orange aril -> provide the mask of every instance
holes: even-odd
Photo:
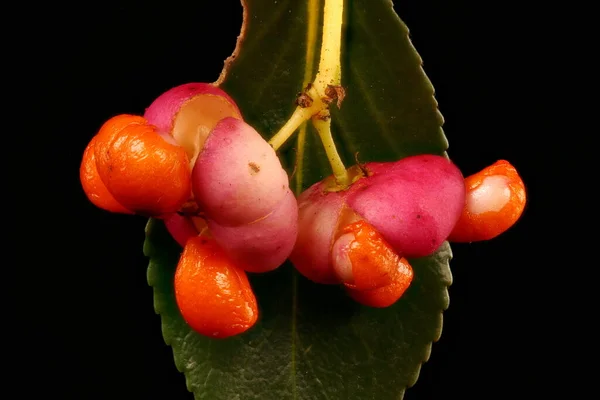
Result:
[[[134,213],[124,207],[114,198],[100,178],[96,166],[96,162],[94,154],[94,148],[95,138],[93,138],[85,149],[80,169],[80,180],[84,191],[89,200],[96,206],[103,209],[111,212],[129,214]]]
[[[208,337],[223,338],[239,334],[247,330],[254,325],[258,317],[258,309],[256,299],[252,290],[245,271],[233,263],[214,239],[204,236],[196,236],[188,240],[176,269],[174,285],[176,300],[181,314],[188,325],[197,332]]]
[[[472,242],[492,239],[504,232],[514,225],[523,213],[526,202],[526,195],[525,186],[516,169],[508,161],[500,160],[479,172],[470,176],[465,179],[466,197],[465,206],[459,219],[448,239],[452,242]]]
[[[172,137],[159,134],[154,126],[148,125],[143,117],[131,115],[120,115],[110,119],[102,126],[95,139],[94,152],[98,174],[107,189],[118,203],[137,214],[155,217],[160,217],[177,211],[191,197],[191,172],[189,166],[189,159],[184,149],[176,144]]]
[[[394,280],[400,260],[398,255],[372,225],[363,220],[360,220],[347,225],[341,230],[341,234],[334,245],[332,252],[334,269],[345,285],[355,290],[370,290],[388,285]]]
[[[360,304],[377,308],[382,308],[390,306],[400,299],[412,282],[413,276],[413,269],[405,258],[401,258],[397,266],[398,272],[395,276],[393,281],[387,285],[376,289],[361,291],[347,287],[346,288],[348,295]]]

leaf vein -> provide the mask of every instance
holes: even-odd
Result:
[[[262,43],[264,38],[268,33],[272,31],[273,26],[278,23],[286,8],[288,7],[291,0],[289,0],[282,4],[274,11],[270,21],[266,24],[262,24],[262,20],[259,28],[253,33],[252,41],[249,43],[244,43],[244,53],[248,54],[254,51],[254,47]],[[260,21],[255,21],[253,22],[257,23]]]
[[[360,89],[367,106],[367,110],[377,122],[379,126],[379,131],[389,147],[395,152],[400,152],[400,150],[393,139],[393,133],[389,129],[389,125],[384,117],[378,110],[374,103],[373,97],[368,89],[364,77],[356,70],[356,66],[351,65],[351,70]]]

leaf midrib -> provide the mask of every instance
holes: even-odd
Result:
[[[317,39],[317,31],[320,6],[320,0],[309,0],[307,4],[307,11],[308,19],[306,37],[305,67],[302,88],[305,88],[312,80],[314,72],[314,64]],[[292,308],[291,357],[292,391],[294,400],[298,400],[298,393],[296,363],[297,339],[297,314],[298,282],[298,273],[294,270],[292,274]],[[301,125],[298,133],[297,154],[296,196],[300,195],[303,185],[303,158],[306,141],[306,134],[307,124],[306,122]]]

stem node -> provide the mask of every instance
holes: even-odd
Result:
[[[351,180],[339,155],[331,134],[331,115],[328,107],[334,100],[339,109],[346,94],[345,90],[341,85],[341,68],[340,61],[344,0],[325,0],[324,6],[322,39],[319,66],[317,74],[313,83],[308,83],[303,92],[298,95],[296,102],[297,107],[291,117],[279,131],[273,136],[269,142],[275,150],[285,143],[304,122],[311,118],[315,128],[318,132],[334,174],[337,184],[341,186],[347,186],[351,184]]]

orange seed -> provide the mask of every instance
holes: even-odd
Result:
[[[345,285],[356,290],[370,290],[389,285],[395,278],[400,258],[373,226],[362,219],[345,226],[341,231],[342,235],[337,240],[332,251],[334,269]]]
[[[175,273],[175,292],[177,304],[184,319],[190,327],[200,334],[215,338],[224,338],[242,333],[254,325],[258,317],[257,301],[252,290],[245,271],[234,264],[212,237],[197,236],[188,240],[182,254]]]
[[[124,207],[118,202],[114,198],[100,178],[96,167],[96,163],[94,153],[94,145],[96,138],[94,137],[85,149],[80,169],[80,180],[84,191],[89,200],[96,206],[100,208],[111,212],[129,214],[134,214]]]
[[[189,159],[184,149],[180,146],[176,145],[172,137],[159,134],[154,126],[147,124],[144,118],[131,115],[119,115],[108,120],[102,127],[97,135],[94,147],[94,152],[98,173],[108,190],[120,204],[138,214],[147,216],[160,217],[177,211],[191,197],[191,172],[189,166]]]
[[[509,229],[521,216],[526,203],[526,196],[525,185],[515,168],[508,161],[500,160],[481,171],[465,179],[466,195],[465,207],[448,240],[452,242],[472,242],[492,239]]]
[[[363,291],[356,290],[348,287],[346,289],[349,296],[359,303],[368,306],[378,308],[382,308],[390,306],[396,302],[404,293],[411,283],[413,278],[413,269],[405,258],[401,258],[398,264],[398,272],[395,276],[394,280],[389,284],[385,286],[376,289]]]

